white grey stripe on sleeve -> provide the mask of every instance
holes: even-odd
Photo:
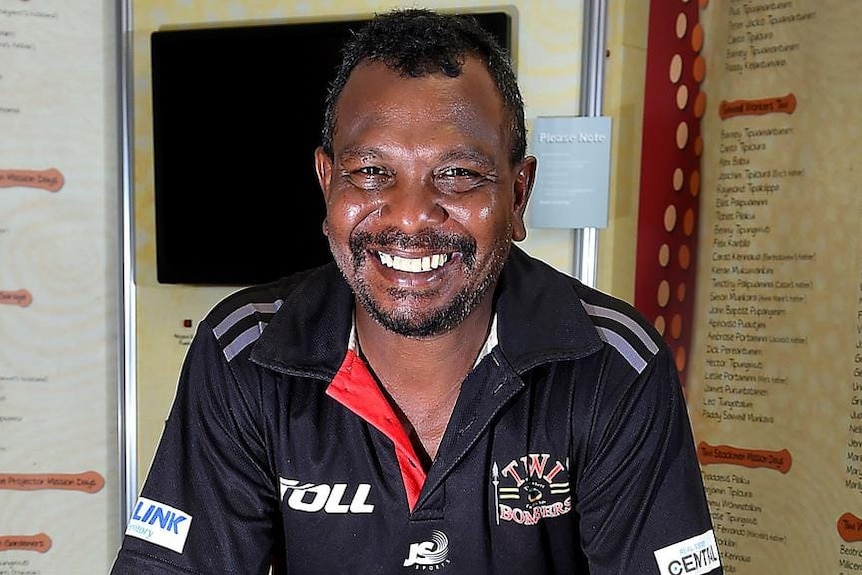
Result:
[[[274,313],[279,310],[284,300],[279,299],[274,302],[268,303],[253,303],[247,304],[233,311],[212,330],[218,339],[231,328],[243,319],[258,312],[263,313]]]
[[[256,341],[260,336],[267,324],[262,322],[257,325],[250,327],[244,331],[235,338],[224,348],[223,352],[227,360],[230,361],[244,349]]]
[[[590,315],[607,318],[617,322],[627,327],[645,346],[650,352],[654,354],[658,352],[659,348],[657,344],[643,328],[634,320],[628,316],[616,310],[609,308],[596,306],[582,301],[584,307]]]
[[[618,350],[637,372],[641,373],[647,364],[646,360],[632,347],[626,339],[614,331],[605,327],[597,326],[597,330],[600,338],[608,343]]]

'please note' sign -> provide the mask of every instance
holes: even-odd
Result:
[[[531,227],[546,228],[568,228],[607,227],[608,217],[611,125],[610,117],[537,117],[532,132],[532,153],[538,158],[538,169],[529,211],[529,223]]]

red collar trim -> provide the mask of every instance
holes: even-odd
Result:
[[[349,349],[338,371],[326,390],[327,394],[381,432],[393,442],[405,488],[409,507],[412,511],[418,499],[426,478],[426,474],[405,431],[392,407],[364,362],[354,351]]]

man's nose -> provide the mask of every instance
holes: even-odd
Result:
[[[388,191],[385,203],[380,211],[382,218],[406,232],[416,231],[445,222],[448,218],[448,214],[441,201],[442,197],[440,192],[429,182],[419,179],[408,182],[403,182]]]

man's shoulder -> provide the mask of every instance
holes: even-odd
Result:
[[[222,326],[222,330],[229,324],[233,323],[243,317],[250,316],[271,315],[280,308],[283,302],[315,270],[306,270],[280,279],[276,281],[242,288],[226,296],[216,303],[205,316],[205,321],[216,331],[220,331],[217,326]]]
[[[637,372],[641,372],[664,345],[662,337],[651,323],[631,304],[621,299],[577,282],[575,289],[587,314],[602,340],[617,350]]]
[[[223,298],[207,313],[203,322],[212,332],[229,361],[250,344],[257,340],[279,311],[309,305],[309,294],[316,294],[319,299],[327,290],[329,285],[338,274],[331,269],[331,264],[296,273],[273,282],[245,287]]]
[[[545,304],[532,313],[544,315],[547,328],[561,324],[568,325],[568,337],[577,339],[588,337],[583,331],[591,330],[600,340],[620,353],[635,370],[640,372],[659,351],[664,344],[661,336],[650,322],[631,304],[619,298],[584,284],[576,278],[555,269],[546,263],[518,251],[513,254],[511,272],[519,278],[515,283],[521,284],[519,296],[533,292],[536,301]]]

